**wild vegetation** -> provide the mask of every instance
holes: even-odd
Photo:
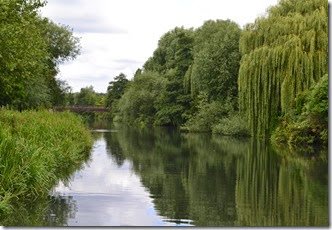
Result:
[[[11,206],[12,202],[23,197],[32,199],[38,196],[48,195],[49,190],[61,179],[68,174],[79,167],[88,155],[88,151],[92,145],[92,139],[89,131],[83,124],[81,119],[73,114],[67,112],[59,113],[55,113],[47,111],[29,111],[19,112],[11,110],[1,109],[0,112],[0,213],[12,211]]]
[[[22,197],[32,198],[44,194],[55,184],[64,171],[78,167],[86,155],[81,153],[89,149],[91,142],[90,136],[78,118],[68,113],[58,114],[45,111],[25,111],[31,109],[49,108],[55,105],[78,105],[105,106],[110,109],[109,117],[114,120],[138,125],[142,127],[149,125],[162,126],[175,126],[190,132],[212,132],[216,134],[262,137],[271,137],[275,143],[298,144],[314,144],[327,145],[328,131],[328,6],[327,0],[280,0],[278,4],[268,9],[265,16],[260,17],[242,29],[232,20],[208,20],[198,29],[177,27],[162,36],[154,53],[135,74],[133,80],[128,80],[122,72],[110,82],[106,95],[96,93],[92,86],[83,88],[77,93],[73,93],[69,85],[56,77],[59,64],[75,58],[80,52],[79,40],[68,26],[57,24],[39,14],[39,9],[47,3],[42,0],[0,0],[0,107],[11,108],[0,110],[0,212],[9,212],[12,202]],[[250,222],[250,216],[240,213],[245,221]],[[236,199],[245,199],[241,192],[237,192]],[[23,111],[20,113],[9,109]],[[247,189],[244,182],[243,188]]]
[[[276,143],[287,144],[322,144],[327,146],[328,142],[328,76],[326,73],[312,89],[307,91],[298,97],[296,111],[296,115],[290,114],[281,118],[280,119],[280,125],[274,132],[271,139]]]
[[[47,195],[50,189],[65,175],[77,168],[87,157],[86,153],[92,145],[90,134],[83,124],[80,118],[68,113],[58,114],[42,110],[38,111],[27,111],[31,109],[48,108],[55,105],[65,105],[67,94],[71,89],[67,83],[56,78],[58,71],[58,65],[68,60],[74,59],[80,52],[79,38],[73,36],[72,30],[67,26],[57,24],[39,14],[39,9],[45,5],[47,1],[37,0],[1,0],[0,5],[0,136],[0,214],[7,213],[13,211],[12,204],[23,197],[31,199]]]
[[[254,23],[247,24],[242,31],[237,24],[229,20],[208,21],[196,29],[175,28],[162,36],[157,48],[141,69],[137,71],[133,80],[125,82],[126,86],[112,98],[114,120],[143,125],[168,125],[180,127],[184,130],[192,132],[211,132],[226,135],[248,135],[265,138],[273,135],[274,141],[295,144],[303,143],[314,144],[327,144],[328,115],[328,9],[326,0],[281,0],[277,5],[268,9],[265,16],[257,18]],[[116,79],[112,84],[125,84]],[[113,88],[109,87],[108,95],[113,94]]]

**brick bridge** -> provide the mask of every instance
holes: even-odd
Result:
[[[63,111],[67,111],[79,113],[90,112],[96,112],[103,113],[109,111],[107,108],[103,107],[84,106],[68,106],[64,107],[58,106],[53,107],[53,110],[61,112]]]

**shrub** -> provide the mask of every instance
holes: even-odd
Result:
[[[215,133],[224,135],[239,136],[250,136],[250,134],[248,124],[239,114],[234,114],[222,119],[221,120],[218,124],[213,127],[212,132]]]
[[[271,138],[273,142],[278,143],[287,143],[291,145],[308,144],[314,144],[321,143],[327,146],[328,140],[328,75],[324,75],[316,85],[309,91],[305,95],[305,99],[301,98],[301,101],[305,100],[304,101],[302,108],[297,108],[297,111],[301,110],[303,112],[299,115],[291,118],[290,116],[285,116],[280,119],[279,126],[273,133]]]
[[[228,112],[233,110],[233,105],[229,100],[224,102],[216,101],[208,102],[208,95],[204,92],[200,92],[197,98],[198,102],[197,108],[197,112],[192,116],[190,118],[181,129],[191,132],[211,132],[213,126],[217,124],[223,117],[227,116]]]

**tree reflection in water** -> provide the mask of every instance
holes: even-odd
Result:
[[[193,225],[206,226],[328,226],[328,164],[326,159],[327,151],[310,158],[296,156],[288,157],[289,153],[283,154],[283,150],[273,148],[268,142],[248,139],[238,139],[200,134],[182,134],[173,129],[166,129],[160,128],[139,130],[123,126],[118,133],[108,133],[106,140],[111,153],[115,159],[128,159],[132,162],[134,171],[141,177],[141,181],[151,194],[154,200],[155,206],[161,216],[167,217],[167,221],[177,222],[183,220],[192,220]]]
[[[164,222],[170,222],[183,225],[187,224],[201,226],[328,226],[328,171],[327,150],[313,153],[308,149],[304,152],[292,152],[288,149],[277,149],[273,147],[266,141],[249,139],[237,139],[206,134],[184,134],[174,129],[164,128],[140,129],[124,126],[114,127],[118,132],[95,133],[95,138],[106,142],[106,155],[115,162],[119,168],[129,161],[131,166],[128,170],[132,170],[140,179],[153,201],[157,214],[162,217]],[[0,219],[0,225],[11,226],[64,226],[68,224],[69,219],[73,220],[77,211],[76,201],[70,196],[63,196],[56,194],[50,198],[16,205],[14,215]],[[65,181],[69,181],[71,169],[66,175],[61,176]]]

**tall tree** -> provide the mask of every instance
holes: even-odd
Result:
[[[113,119],[119,111],[119,107],[118,102],[122,96],[125,92],[126,87],[127,88],[129,81],[126,77],[126,75],[122,73],[121,73],[113,79],[115,80],[110,82],[109,81],[109,85],[107,89],[106,101],[105,105],[110,111],[110,117]],[[136,74],[140,72],[137,70]]]
[[[136,74],[133,80],[129,83],[129,87],[126,89],[124,94],[121,98],[118,103],[119,107],[119,113],[122,120],[129,123],[134,123],[142,125],[151,124],[155,123],[156,107],[156,101],[159,94],[165,83],[164,78],[160,77],[158,73],[154,72],[144,71],[144,72]]]
[[[106,106],[110,108],[115,101],[119,100],[124,93],[129,81],[126,76],[125,74],[121,73],[113,79],[115,80],[110,82],[109,81],[109,85],[107,89],[107,97]]]
[[[22,108],[24,105],[27,94],[25,87],[30,83],[32,78],[42,78],[45,70],[40,63],[45,63],[49,56],[47,50],[47,44],[42,36],[41,31],[36,22],[38,21],[38,16],[37,12],[39,8],[43,6],[44,2],[36,0],[34,1],[12,0],[4,0],[0,2],[0,56],[0,105],[13,105]]]
[[[73,36],[72,31],[67,27],[62,25],[58,25],[49,20],[40,16],[38,10],[46,4],[45,1],[37,0],[1,0],[0,5],[0,106],[5,105],[10,105],[16,108],[22,109],[41,106],[48,106],[52,104],[58,104],[63,101],[64,95],[62,84],[56,77],[58,70],[58,65],[64,61],[75,58],[80,49],[79,43],[79,39]]]
[[[267,12],[267,17],[258,18],[255,22],[246,26],[240,41],[240,49],[243,55],[239,75],[239,103],[240,109],[246,116],[249,121],[252,135],[267,136],[270,132],[277,117],[284,114],[291,113],[295,106],[298,95],[312,87],[328,72],[328,2],[325,0],[281,0],[278,5],[270,8]]]
[[[77,100],[76,104],[82,106],[94,106],[97,100],[95,90],[94,92],[93,86],[88,86],[90,87],[81,88],[80,92],[77,95]]]
[[[66,61],[72,60],[76,58],[80,53],[80,42],[79,38],[74,36],[71,28],[65,25],[57,24],[46,18],[40,18],[38,22],[42,32],[43,38],[47,44],[47,51],[49,55],[46,65],[48,67],[48,71],[45,75],[47,85],[49,89],[50,98],[52,105],[63,105],[65,102],[65,95],[68,91],[68,87],[67,83],[55,77],[59,73],[58,65]]]
[[[154,51],[153,55],[144,65],[144,71],[154,71],[160,73],[167,81],[165,86],[160,93],[156,106],[157,111],[156,116],[156,124],[161,125],[180,125],[185,122],[185,118],[184,114],[190,109],[190,95],[185,92],[183,84],[185,74],[191,64],[193,59],[192,55],[192,51],[194,38],[192,29],[187,30],[187,29],[177,27],[163,35],[158,44],[158,48]]]
[[[191,91],[194,96],[200,91],[203,91],[207,93],[209,100],[216,100],[223,101],[228,97],[237,97],[237,79],[241,56],[239,50],[239,40],[241,31],[239,27],[236,23],[229,20],[217,20],[215,21],[209,20],[201,27],[195,31],[194,60],[192,65],[186,74],[185,79],[185,83],[187,90]]]
[[[193,53],[193,63],[187,71],[184,77],[184,85],[186,92],[190,92],[192,97],[192,112],[184,127],[190,131],[210,131],[219,123],[221,119],[227,116],[237,109],[237,80],[240,63],[239,41],[241,30],[237,24],[229,20],[217,20],[215,21],[209,20],[199,28],[195,30],[195,39]]]

